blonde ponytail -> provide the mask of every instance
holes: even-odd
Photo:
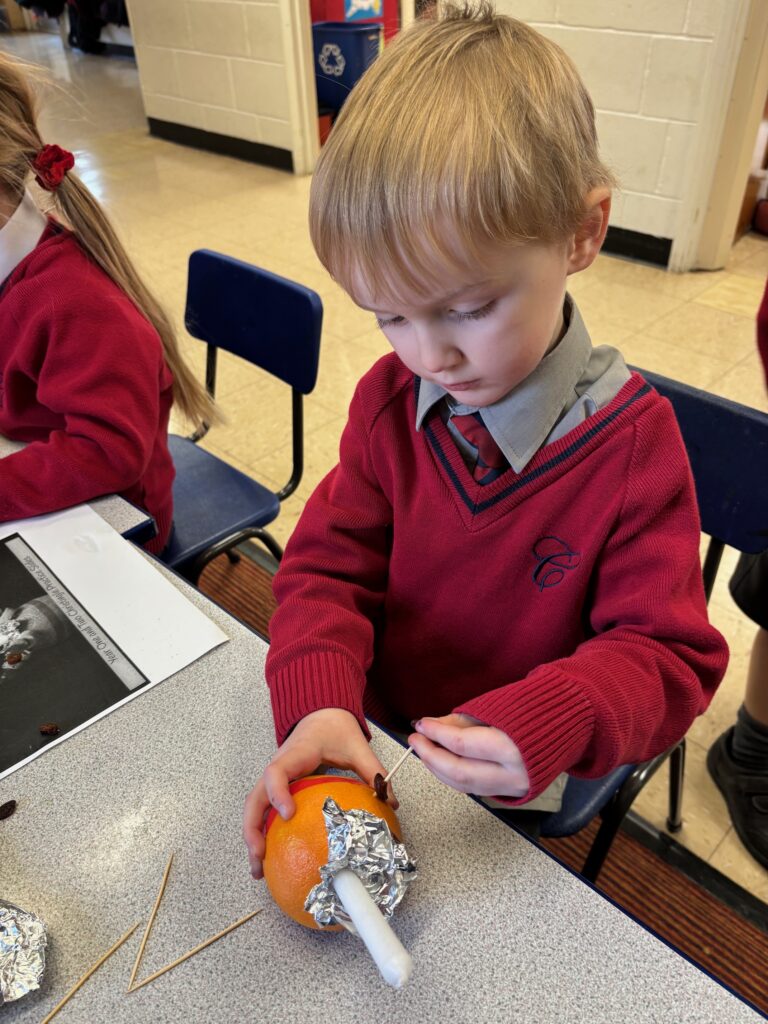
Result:
[[[216,422],[220,419],[212,399],[194,376],[182,357],[174,329],[163,307],[144,284],[101,206],[76,174],[69,171],[52,194],[55,209],[89,258],[104,271],[130,299],[139,311],[153,326],[161,339],[165,358],[174,378],[173,392],[175,405],[195,427]],[[41,78],[40,71],[0,53],[0,185],[14,197],[21,198],[34,160],[43,145],[37,126],[34,97],[29,83]]]

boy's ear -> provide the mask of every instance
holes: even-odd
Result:
[[[586,212],[576,232],[572,237],[568,266],[568,274],[583,270],[590,266],[598,254],[603,243],[608,225],[611,206],[611,190],[604,186],[591,190],[585,198],[585,206]]]

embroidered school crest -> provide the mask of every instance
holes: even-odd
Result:
[[[537,563],[532,575],[533,580],[540,591],[557,585],[562,582],[568,572],[576,568],[580,562],[580,553],[575,551],[564,541],[552,534],[541,538],[535,542],[532,551]]]

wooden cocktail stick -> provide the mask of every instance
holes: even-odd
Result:
[[[403,764],[414,748],[409,746],[391,770],[384,778],[384,783],[388,783]]]
[[[395,765],[384,778],[379,772],[375,776],[373,782],[373,788],[376,795],[382,802],[387,802],[388,797],[387,790],[387,784],[399,769],[413,750],[413,746],[409,746]]]
[[[176,960],[155,972],[140,982],[128,989],[129,993],[134,992],[161,976],[211,944],[235,929],[249,920],[261,911],[261,907],[237,921],[218,933],[198,945]]]
[[[48,1024],[52,1019],[100,966],[123,944],[128,940],[139,926],[140,922],[138,922],[115,943],[80,979],[49,1014],[43,1019],[42,1024]]]
[[[171,852],[163,877],[160,888],[157,895],[156,900],[145,930],[131,974],[127,990],[125,991],[130,992],[139,968],[144,951],[147,942],[166,887],[167,882],[172,864],[174,855]]]

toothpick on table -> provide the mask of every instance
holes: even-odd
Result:
[[[130,992],[137,974],[149,936],[165,890],[173,860],[175,854],[171,853],[163,877],[160,888],[157,895],[156,900],[145,930],[131,974],[128,987],[126,991]]]
[[[137,984],[128,989],[128,992],[134,992],[156,979],[191,957],[200,951],[246,922],[260,912],[261,907],[232,924],[215,935],[209,938],[176,960],[155,972]]]
[[[139,926],[140,922],[138,922],[115,943],[80,979],[56,1006],[43,1020],[41,1024],[48,1024],[52,1019],[100,966],[128,940]]]
[[[384,778],[384,784],[388,783],[400,768],[407,758],[413,751],[413,747],[409,746],[391,770]]]

